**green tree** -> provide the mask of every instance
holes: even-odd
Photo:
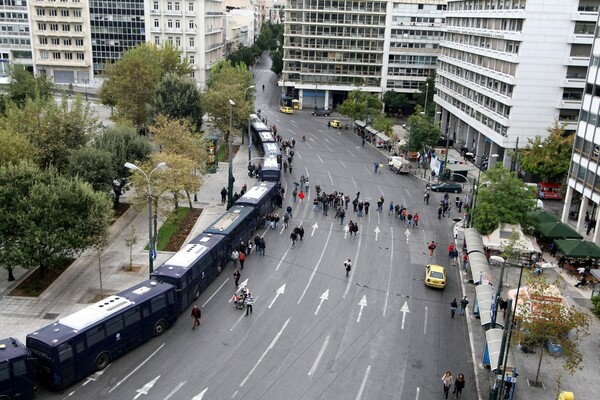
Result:
[[[126,237],[125,238],[125,244],[129,249],[129,265],[128,270],[132,270],[132,250],[134,245],[138,243],[138,238],[136,232],[135,225],[132,224],[128,233]]]
[[[147,160],[152,150],[150,143],[145,139],[137,134],[134,129],[123,126],[112,126],[105,130],[99,137],[94,140],[94,148],[104,151],[112,155],[112,167],[114,174],[110,181],[114,195],[115,204],[118,204],[120,196],[125,192],[131,176],[131,171],[123,166],[126,162],[130,162],[134,163],[143,162]]]
[[[380,114],[374,119],[373,123],[373,127],[377,130],[383,133],[387,136],[391,138],[392,138],[393,134],[393,132],[392,128],[394,124],[394,120],[390,118],[385,117],[384,115]]]
[[[567,174],[570,167],[574,134],[565,134],[565,128],[566,124],[562,124],[555,118],[553,125],[548,128],[549,135],[543,140],[540,135],[528,139],[528,145],[524,149],[520,150],[521,154],[520,164],[522,169],[534,175],[540,176],[544,181],[555,182],[562,182]]]
[[[341,114],[346,116],[355,120],[364,120],[368,116],[369,122],[380,116],[383,105],[377,94],[373,94],[359,90],[355,90],[350,92],[347,99],[339,106],[338,110]]]
[[[255,56],[255,52],[253,47],[249,47],[239,44],[238,49],[226,58],[234,65],[237,65],[241,63],[245,65],[250,66],[254,64]]]
[[[106,70],[106,78],[100,90],[100,99],[102,103],[116,108],[116,119],[128,121],[139,129],[145,126],[149,119],[151,111],[149,105],[154,97],[154,92],[158,84],[166,74],[170,72],[180,76],[191,74],[192,70],[186,58],[182,59],[179,51],[169,44],[161,47],[148,43],[144,43],[124,53],[122,59],[118,60],[114,65]]]
[[[415,112],[408,119],[409,131],[410,135],[409,140],[410,146],[409,151],[423,151],[423,149],[432,149],[440,136],[440,130],[438,125],[432,121],[432,119],[425,115],[421,114],[422,110],[421,106],[417,106]]]
[[[27,136],[21,133],[16,133],[9,130],[0,129],[0,165],[11,164],[18,164],[21,160],[35,161],[37,158],[37,150],[33,144],[29,140]]]
[[[536,204],[535,193],[517,176],[516,172],[511,172],[499,163],[492,168],[482,174],[477,192],[476,207],[472,211],[476,229],[483,234],[489,234],[502,223],[516,224],[520,223],[526,219],[526,214],[534,209]]]
[[[115,167],[112,154],[105,150],[98,149],[93,147],[83,147],[72,151],[69,158],[69,164],[66,171],[69,176],[74,177],[78,177],[91,185],[94,190],[106,193],[112,193],[113,184],[112,181],[116,176]]]
[[[195,80],[191,77],[178,75],[174,73],[168,73],[162,79],[156,88],[151,106],[154,119],[161,114],[177,119],[182,119],[187,118],[194,124],[197,131],[201,130],[203,112],[201,102],[200,92],[197,87]]]
[[[578,370],[582,369],[582,355],[578,346],[583,337],[589,335],[589,318],[587,314],[579,310],[574,305],[568,306],[561,301],[559,290],[561,283],[557,281],[553,283],[554,289],[543,276],[532,277],[527,280],[527,295],[519,298],[519,303],[523,297],[522,303],[518,306],[515,320],[521,336],[521,341],[538,345],[542,347],[547,340],[560,345],[563,357],[563,367],[571,374]],[[538,384],[544,351],[540,349],[539,358],[535,381],[536,386]]]
[[[436,75],[435,70],[432,70],[426,81],[421,83],[419,88],[419,92],[414,93],[413,97],[417,104],[421,106],[421,111],[425,111],[428,117],[433,117],[435,112],[435,108],[436,106],[433,99],[435,92],[435,81]],[[426,103],[427,110],[425,110],[425,103]]]
[[[391,113],[401,113],[408,104],[408,99],[405,94],[392,91],[386,91],[384,94],[383,101],[385,105],[386,112]]]
[[[274,51],[270,54],[272,62],[271,69],[272,72],[279,76],[282,73],[283,69],[283,56],[281,51],[277,50],[278,51]]]
[[[103,236],[109,227],[109,221],[112,214],[111,202],[106,194],[95,192],[90,185],[77,179],[67,179],[50,170],[42,170],[32,164],[22,163],[16,166],[12,165],[0,166],[0,201],[3,206],[0,209],[0,246],[3,250],[0,254],[0,265],[17,265],[29,269],[39,267],[41,276],[45,276],[47,271],[78,255],[84,250],[98,242],[98,238]]]
[[[36,99],[38,97],[45,99],[51,96],[51,92],[53,88],[53,83],[45,78],[47,77],[42,74],[36,77],[23,66],[18,64],[13,64],[10,73],[10,80],[8,88],[8,98],[12,101],[19,105],[23,105],[28,100]]]
[[[195,131],[192,125],[186,120],[176,120],[160,115],[156,118],[155,124],[149,127],[156,143],[161,147],[163,152],[174,154],[183,155],[194,162],[195,167],[203,171],[207,159],[206,144]]]

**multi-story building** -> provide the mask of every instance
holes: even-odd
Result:
[[[33,61],[32,57],[30,31],[28,16],[27,0],[0,0],[0,82],[8,77],[9,73],[9,65],[13,63],[23,64],[26,68],[32,69]]]
[[[90,81],[92,74],[92,65],[88,0],[61,0],[57,1],[41,0],[30,0],[28,4],[31,27],[31,35],[33,54],[34,72],[45,74],[57,84],[79,84]]]
[[[497,161],[510,165],[511,152],[505,150],[528,145],[528,139],[536,135],[547,136],[547,130],[556,118],[567,124],[567,130],[574,131],[584,89],[585,74],[589,60],[598,8],[599,0],[448,0],[446,16],[446,35],[441,44],[442,51],[438,58],[436,103],[441,114],[441,126],[459,146],[466,148],[478,156],[500,155],[490,161],[490,166]]]
[[[403,0],[366,2],[362,1],[304,0],[288,0],[285,7],[284,62],[282,84],[300,100],[304,107],[321,106],[327,107],[341,103],[347,98],[348,92],[359,88],[367,92],[380,93],[391,90],[410,94],[416,92],[435,67],[443,32],[445,0]]]
[[[225,3],[221,0],[206,0],[201,2],[189,0],[145,0],[149,3],[146,8],[148,13],[146,20],[149,26],[146,30],[146,40],[159,45],[167,42],[171,43],[182,51],[182,56],[187,57],[194,69],[193,74],[200,88],[204,88],[212,67],[218,62],[224,58],[225,48]]]
[[[226,48],[226,55],[228,56],[232,53],[238,50],[239,46],[251,47],[255,40],[255,15],[254,6],[250,0],[226,0]]]
[[[587,214],[590,220],[596,221],[600,220],[600,117],[600,39],[598,34],[600,30],[600,18],[596,24],[596,37],[593,44],[591,57],[585,83],[585,89],[575,138],[571,165],[567,181],[567,188],[562,216],[563,223],[568,221],[571,211],[577,218],[577,230],[586,238],[585,218]],[[597,223],[594,229],[589,232],[593,235],[593,242],[600,245],[600,230]],[[582,198],[579,202],[574,200],[575,195]]]

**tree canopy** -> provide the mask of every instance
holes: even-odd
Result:
[[[196,82],[193,78],[180,75],[170,72],[164,76],[157,86],[154,95],[151,106],[153,116],[155,117],[161,114],[171,118],[180,119],[188,118],[195,126],[195,129],[199,131],[202,126],[202,117],[203,113],[200,92],[197,87]]]
[[[7,266],[19,265],[24,268],[39,268],[42,276],[50,269],[63,264],[67,260],[78,255],[85,249],[98,243],[98,238],[106,234],[112,217],[112,209],[110,199],[103,193],[95,192],[90,185],[78,179],[67,179],[51,169],[43,170],[30,163],[22,163],[18,165],[8,165],[0,166],[0,208],[0,265]]]
[[[410,140],[409,139],[410,146],[409,151],[425,151],[423,150],[433,148],[440,136],[440,130],[438,125],[429,116],[421,114],[422,108],[418,105],[415,111],[408,119],[408,121]]]
[[[105,70],[106,78],[99,93],[102,104],[116,107],[116,118],[128,121],[138,128],[143,127],[149,120],[151,111],[149,105],[153,98],[156,87],[167,73],[171,73],[181,76],[191,74],[192,69],[187,60],[180,57],[181,52],[168,43],[161,47],[148,43],[143,43],[138,46],[125,52],[122,58]]]
[[[421,83],[419,87],[419,92],[414,93],[413,97],[416,101],[417,105],[421,106],[421,111],[424,111],[428,117],[433,117],[435,114],[435,110],[436,106],[434,101],[435,87],[435,81],[436,75],[435,70],[432,70],[426,81]]]
[[[19,105],[23,105],[26,101],[38,98],[46,99],[51,96],[51,93],[54,86],[52,82],[47,80],[46,76],[41,74],[36,77],[23,66],[18,64],[12,64],[10,74],[10,80],[8,88],[8,98],[13,102]]]
[[[520,161],[522,169],[534,175],[541,177],[543,181],[554,182],[562,182],[567,174],[570,166],[574,136],[565,134],[565,125],[555,120],[552,126],[548,128],[549,135],[543,140],[540,135],[528,139],[528,146],[521,150],[521,157]]]
[[[499,163],[492,168],[481,174],[479,185],[477,189],[477,196],[475,208],[472,211],[476,229],[483,234],[489,234],[498,227],[500,223],[518,224],[525,220],[528,212],[533,210],[536,204],[535,195],[534,191],[529,187],[517,176],[516,172],[511,172]]]
[[[368,116],[369,121],[373,120],[377,117],[381,115],[381,110],[383,109],[383,105],[377,94],[370,93],[359,90],[354,90],[348,94],[348,98],[339,106],[338,111],[343,115],[356,120],[364,120]]]

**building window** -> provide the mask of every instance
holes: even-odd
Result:
[[[195,61],[195,56],[189,56],[189,63],[190,65],[194,65]]]
[[[154,19],[154,26],[155,28],[159,28],[159,19]]]
[[[48,12],[49,16],[54,17],[58,16],[57,15],[57,10],[55,9],[49,9]]]
[[[68,24],[62,24],[62,30],[65,32],[69,32],[70,30],[70,25]]]
[[[167,28],[173,28],[173,22],[172,20],[168,20],[167,23]]]
[[[82,60],[86,60],[85,59],[84,53],[77,53],[77,60],[84,61]]]
[[[38,30],[43,31],[47,30],[46,29],[46,24],[44,23],[38,23]]]
[[[47,60],[48,58],[48,52],[46,51],[40,51],[40,59]]]
[[[177,47],[181,47],[181,38],[179,37],[175,37],[175,44]]]
[[[41,8],[36,8],[36,12],[37,16],[45,16],[45,9]]]
[[[189,2],[188,5],[188,10],[191,12],[195,11],[194,10],[194,4],[191,2]]]
[[[77,32],[82,32],[82,25],[75,25],[74,27],[74,31]]]
[[[50,30],[53,31],[58,31],[58,24],[50,24]]]
[[[63,10],[65,9],[61,10],[61,16],[64,17],[69,17],[69,10]]]
[[[83,46],[83,39],[75,39],[75,43],[77,47],[78,45],[79,47]]]
[[[156,45],[160,45],[160,38],[159,36],[155,36],[154,39],[154,41]]]
[[[42,45],[47,45],[48,43],[47,37],[40,37],[39,40],[39,44]]]
[[[73,54],[69,52],[65,53],[64,52],[65,59],[68,60],[73,60]]]
[[[169,36],[168,38],[168,42],[169,44],[173,44],[173,37]]]
[[[171,2],[167,2],[167,10],[172,11],[173,9],[173,3]]]
[[[60,44],[60,39],[58,38],[51,38],[51,44],[57,46],[61,45]]]
[[[194,29],[194,22],[193,20],[189,20],[188,25],[189,29]]]
[[[153,10],[158,11],[159,9],[159,5],[158,1],[154,1],[153,4]]]
[[[62,59],[61,58],[61,53],[59,52],[55,52],[51,53],[53,54],[53,59],[58,60]]]
[[[63,44],[66,46],[71,46],[72,42],[70,38],[68,39],[63,39]]]
[[[175,28],[180,29],[181,27],[181,25],[180,20],[175,20]]]
[[[74,17],[80,18],[81,16],[81,11],[79,10],[74,10],[73,13]]]
[[[195,41],[193,37],[191,38],[189,38],[189,45],[192,49],[195,45]]]

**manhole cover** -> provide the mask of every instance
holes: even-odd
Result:
[[[51,320],[55,320],[59,315],[58,313],[48,313],[44,315],[43,319]]]

